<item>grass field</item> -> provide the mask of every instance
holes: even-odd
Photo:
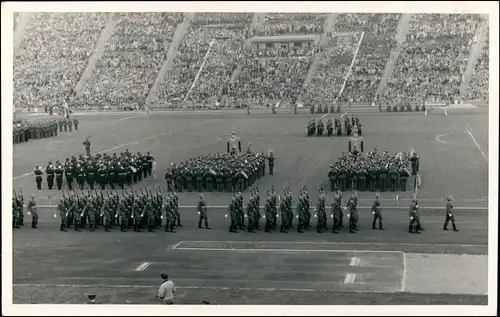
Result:
[[[312,200],[316,195],[316,186],[320,180],[326,185],[328,165],[347,150],[347,137],[305,137],[304,129],[308,120],[322,115],[294,114],[283,111],[274,116],[262,112],[249,115],[244,112],[206,112],[110,113],[99,115],[79,115],[80,126],[78,131],[14,146],[14,186],[21,185],[26,198],[34,192],[40,208],[40,229],[34,230],[28,227],[15,231],[13,237],[14,303],[83,303],[85,292],[96,292],[100,303],[153,303],[160,272],[166,270],[179,287],[178,303],[197,304],[206,299],[222,304],[488,304],[485,294],[410,294],[405,291],[405,253],[487,254],[488,236],[488,164],[487,113],[472,110],[429,114],[396,114],[358,113],[364,125],[365,151],[376,147],[380,150],[405,151],[412,147],[420,153],[422,186],[419,191],[422,222],[426,230],[421,236],[407,233],[407,210],[411,192],[401,193],[400,209],[395,199],[396,192],[381,193],[386,231],[372,231],[369,207],[374,194],[360,191],[360,230],[355,236],[344,231],[339,234],[308,232],[302,235],[295,232],[267,234],[263,232],[231,234],[224,215],[231,193],[206,193],[211,230],[196,229],[196,211],[197,193],[179,193],[183,226],[176,234],[159,231],[155,233],[116,232],[58,232],[58,219],[53,219],[54,207],[60,194],[57,190],[37,192],[31,172],[36,164],[44,165],[85,152],[82,143],[86,136],[92,136],[92,152],[150,151],[157,160],[158,180],[149,178],[140,185],[164,184],[163,173],[168,164],[206,153],[223,152],[226,148],[226,134],[235,127],[245,149],[250,141],[255,152],[273,148],[276,155],[275,175],[259,179],[260,195],[273,184],[280,193],[288,183],[295,198],[301,187],[307,183]],[[445,200],[449,194],[456,199],[458,233],[442,230]]]

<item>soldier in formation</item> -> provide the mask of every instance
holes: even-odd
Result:
[[[182,227],[177,193],[156,188],[156,194],[147,188],[134,191],[130,188],[122,190],[120,196],[118,190],[96,191],[64,192],[53,217],[61,219],[60,230],[65,232],[73,226],[76,232],[88,228],[90,232],[97,230],[102,226],[107,233],[116,226],[123,232],[133,229],[134,232],[142,232],[145,227],[150,233],[164,226],[164,231],[175,233],[178,227]],[[240,229],[252,233],[261,230],[260,223],[261,218],[265,223],[265,232],[271,233],[277,229],[279,221],[280,232],[287,233],[294,227],[293,220],[297,218],[297,233],[303,233],[311,228],[310,200],[306,187],[301,188],[294,215],[291,190],[287,185],[281,198],[273,187],[267,192],[263,215],[260,211],[260,197],[258,188],[253,186],[245,213],[243,207],[243,194],[235,192],[225,215],[230,221],[229,231],[236,234]],[[336,191],[331,204],[330,217],[332,221],[332,232],[336,234],[344,227],[343,221],[344,211],[347,212],[349,232],[354,233],[359,230],[358,195],[354,190],[343,207],[342,192]],[[328,217],[326,195],[321,185],[318,191],[318,196],[313,216],[317,218],[316,231],[321,234],[328,230]],[[418,200],[414,196],[409,209],[409,232],[420,234],[423,230],[420,220]],[[13,196],[13,228],[20,228],[23,224],[23,199],[22,194]],[[198,228],[212,229],[208,226],[208,212],[204,194],[200,194],[200,198],[197,206],[198,220]],[[383,230],[380,194],[377,193],[371,208],[373,216],[372,230],[376,229],[377,219],[379,222],[378,229]],[[456,228],[451,197],[447,198],[445,225],[443,229],[447,231],[447,225],[451,220],[454,232],[459,230]],[[38,228],[38,218],[35,197],[31,196],[28,206],[28,214],[32,214],[32,228]]]
[[[348,136],[352,136],[356,131],[359,136],[362,136],[362,121],[357,117],[352,115],[350,116],[339,117],[335,116],[333,119],[329,118],[326,123],[327,135],[331,137],[334,133],[335,129],[337,136],[341,136],[344,134]],[[308,136],[322,136],[324,131],[325,125],[321,117],[317,122],[314,118],[308,122],[306,129]],[[344,122],[342,125],[342,117]]]
[[[42,122],[40,121],[31,122],[25,121],[17,121],[14,123],[13,134],[13,144],[19,143],[28,142],[29,139],[38,139],[52,137],[58,135],[57,126],[57,122],[54,120]]]
[[[244,191],[262,177],[265,176],[266,155],[262,153],[247,153],[233,155],[226,153],[211,154],[190,159],[179,164],[172,163],[170,167],[166,169],[165,178],[168,190],[175,190],[178,192],[186,191],[210,192],[214,191],[223,192],[232,192],[233,190]],[[269,161],[270,167],[274,165],[274,155],[273,162]]]
[[[30,226],[34,229],[38,229],[38,221],[39,217],[36,205],[35,196],[33,195],[31,195],[31,197],[28,203],[27,208],[27,214],[32,216],[32,226]]]
[[[127,185],[140,182],[142,179],[152,175],[153,162],[154,160],[149,151],[145,154],[138,152],[134,155],[127,150],[118,156],[116,152],[109,156],[107,153],[86,157],[83,156],[67,158],[63,164],[58,160],[54,166],[50,160],[45,170],[47,177],[48,190],[52,190],[55,179],[58,190],[63,189],[64,177],[66,181],[67,189],[73,190],[74,183],[75,178],[79,189],[82,190],[88,187],[90,190],[94,190],[98,185],[102,191],[108,188],[113,189],[119,187],[123,189]],[[42,179],[44,172],[37,164],[34,171],[37,189],[42,190]]]
[[[331,165],[328,173],[328,177],[330,185],[330,190],[333,191],[337,188],[343,191],[350,189],[362,191],[374,191],[378,189],[385,191],[389,186],[392,191],[406,191],[408,178],[410,177],[410,155],[401,152],[390,155],[388,151],[379,154],[375,148],[371,153],[360,153],[357,155],[343,153],[341,158],[336,161]]]
[[[75,231],[87,229],[92,232],[104,226],[104,231],[108,232],[116,226],[123,232],[133,229],[134,232],[142,232],[143,228],[147,228],[148,232],[154,232],[164,225],[165,232],[176,232],[176,228],[182,226],[180,217],[178,196],[173,192],[161,191],[157,186],[155,194],[148,188],[138,190],[127,189],[121,190],[121,197],[117,191],[103,191],[97,192],[97,190],[84,192],[63,193],[63,197],[57,206],[57,210],[54,216],[61,219],[60,231],[65,231],[73,226]]]
[[[455,223],[454,210],[452,203],[452,198],[453,197],[449,196],[447,198],[446,210],[445,221],[443,228],[444,231],[448,230],[448,228],[447,228],[450,221],[451,221],[453,229],[453,231],[459,231],[457,228]]]

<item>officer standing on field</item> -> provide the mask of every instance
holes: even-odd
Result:
[[[56,183],[58,190],[60,190],[62,189],[63,177],[64,170],[62,165],[61,165],[59,161],[57,161],[56,164],[55,172],[56,178]]]
[[[373,222],[372,226],[372,230],[376,230],[376,224],[377,218],[379,221],[379,229],[381,230],[385,230],[383,227],[381,210],[380,201],[380,195],[378,192],[376,195],[376,199],[373,204],[372,206]]]
[[[454,214],[454,209],[452,203],[452,197],[450,196],[447,197],[446,212],[446,216],[444,225],[443,230],[448,230],[447,228],[449,221],[451,221],[453,229],[453,231],[460,231],[456,228]]]
[[[45,172],[47,176],[47,179],[48,189],[51,190],[53,186],[54,180],[54,166],[53,166],[51,161],[49,161]]]
[[[207,208],[206,203],[204,199],[204,195],[202,193],[200,196],[200,199],[198,203],[198,208],[197,206],[199,217],[198,228],[202,229],[202,222],[204,219],[206,229],[210,229],[208,225],[208,221]]]
[[[409,233],[413,233],[414,232],[417,234],[421,234],[420,229],[419,223],[420,223],[419,219],[418,210],[418,205],[416,199],[414,199],[413,198],[411,206],[410,204],[409,216],[410,220],[409,227]]]
[[[27,206],[28,214],[31,214],[32,216],[32,228],[34,229],[38,229],[38,218],[39,218],[38,214],[34,195],[31,195],[31,198]]]
[[[36,185],[37,185],[37,189],[40,190],[42,189],[41,184],[42,186],[42,178],[43,172],[42,168],[38,165],[37,165],[34,170]]]

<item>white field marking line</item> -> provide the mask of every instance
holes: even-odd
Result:
[[[185,241],[179,241],[178,243],[173,246],[171,246],[173,247],[171,248],[175,250],[180,244],[184,242]]]
[[[259,240],[251,241],[247,241],[243,240],[239,241],[201,241],[181,241],[184,243],[213,243],[236,244],[241,243],[278,244],[284,243],[285,244],[321,244],[325,245],[329,244],[336,245],[371,245],[375,244],[380,245],[388,245],[411,246],[449,246],[472,247],[483,247],[488,245],[459,244],[423,244],[419,243],[415,244],[411,243],[394,243],[374,242],[370,243],[362,242],[341,242],[319,241],[257,241]],[[337,250],[340,252],[349,252],[352,250]],[[401,251],[389,251],[390,253],[395,252],[403,253]],[[363,250],[356,250],[357,253]],[[369,252],[374,250],[365,250]],[[386,252],[384,251],[375,251],[378,252]]]
[[[135,118],[138,116],[128,116],[130,117],[126,117],[119,119],[119,121],[123,121]]]
[[[482,210],[488,210],[488,207],[454,207],[455,210],[473,210],[477,211]],[[446,208],[444,207],[434,207],[420,206],[420,209],[424,210],[425,209],[430,209],[443,210]],[[205,208],[210,209],[225,209],[228,207],[226,206],[208,206]],[[401,209],[403,210],[407,207],[388,206],[387,207],[383,207],[383,209]],[[40,208],[53,208],[58,206],[56,205],[36,205]],[[190,208],[190,209],[195,208],[197,208],[197,206],[179,206],[179,208],[185,209]],[[365,206],[359,206],[356,208],[361,209],[371,209],[371,207]],[[330,205],[325,209],[331,209]],[[266,206],[260,206],[261,210],[262,209]],[[58,198],[52,198],[54,200]],[[293,207],[294,210],[297,207]]]
[[[406,254],[407,253],[403,252],[403,273],[401,285],[401,292],[405,292],[404,291],[406,287],[406,284],[407,268]]]
[[[347,113],[346,111],[345,113],[343,113],[340,117],[340,118],[344,117]]]
[[[436,137],[436,141],[443,144],[450,145],[460,146],[473,147],[474,145],[465,144],[461,144],[457,143],[449,142],[441,140],[442,137],[450,135],[458,135],[458,133],[447,133],[445,134],[441,134],[437,136]]]
[[[356,257],[352,257],[351,259],[350,266],[359,266],[360,262],[360,258]]]
[[[136,271],[141,272],[146,270],[151,264],[151,262],[144,262],[138,266],[134,271]]]
[[[470,136],[477,147],[482,155],[486,162],[488,163],[488,160],[485,154],[482,150],[480,146],[473,135],[472,134],[470,130],[467,131]]]
[[[105,153],[109,151],[124,147],[130,145],[136,144],[140,142],[145,141],[166,135],[170,135],[177,132],[185,130],[187,128],[180,128],[170,132],[164,132],[148,137],[126,143],[120,144],[110,148],[94,153],[96,154],[100,154]],[[23,178],[30,175],[33,175],[33,172],[29,172],[24,174],[13,177],[13,180],[15,180]],[[210,122],[211,121],[203,121],[201,122],[193,125],[188,128],[190,128]]]
[[[303,249],[254,249],[248,248],[244,249],[224,248],[214,248],[184,247],[180,247],[175,250],[192,251],[225,251],[248,252],[313,252],[336,253],[346,252],[367,253],[378,253],[382,252],[387,253],[401,253],[401,251],[389,251],[367,250],[332,250],[310,249],[311,250]]]
[[[347,273],[344,281],[344,284],[353,284],[353,283],[355,279],[356,274],[354,273],[348,273],[348,275]]]
[[[360,47],[365,35],[365,32],[362,32],[358,43],[354,53],[353,55],[353,59],[352,60],[345,78],[341,87],[335,99],[335,102],[340,98],[345,88],[347,82],[352,72],[353,67],[359,51]]]
[[[455,201],[480,202],[483,202],[488,200],[484,198],[475,198],[473,199],[455,199]],[[424,201],[443,202],[447,201],[443,198],[419,198],[419,201]],[[372,202],[374,198],[366,198],[360,197],[359,196],[358,201],[368,201]],[[378,200],[383,201],[395,201],[395,198],[381,198]],[[412,199],[411,197],[407,198],[399,197],[400,202],[401,201],[411,201]],[[48,199],[48,196],[37,196],[38,199]],[[52,196],[51,199],[60,199],[63,197],[61,196]],[[207,206],[207,208],[220,208],[217,206]],[[191,208],[191,206],[180,206],[180,208]],[[225,209],[228,206],[224,206]]]
[[[226,290],[249,291],[266,291],[273,292],[277,291],[292,292],[338,292],[361,293],[366,293],[366,290],[336,289],[310,289],[302,288],[304,289],[296,288],[258,288],[236,287],[221,287],[199,286],[180,286],[176,285],[176,289],[195,289],[218,290]],[[99,284],[12,284],[13,287],[34,287],[38,288],[42,287],[79,288],[137,288],[143,289],[158,288],[157,286],[147,285],[121,285]],[[395,293],[388,291],[374,290],[369,293]]]
[[[339,264],[317,265],[311,265],[305,264],[304,266],[316,268],[320,268],[341,267],[345,268],[348,266],[344,264]],[[396,265],[365,265],[359,267],[366,268],[389,268],[394,269]],[[209,271],[215,271],[236,272],[240,272],[240,269],[230,269],[222,268],[218,269],[216,268]],[[186,269],[189,271],[200,271],[207,272],[206,268],[200,268],[192,268]],[[150,264],[158,264],[163,265],[167,264],[172,264],[172,262],[154,261]],[[280,272],[285,272],[289,273],[296,272],[296,269],[292,270],[293,271],[287,270],[280,270]],[[394,258],[378,258],[377,256],[377,260],[382,260],[386,259],[390,260],[394,260]],[[106,278],[109,279],[118,279],[116,278]],[[335,259],[344,259],[342,257]]]
[[[191,92],[195,86],[199,79],[201,73],[205,65],[211,50],[216,40],[214,37],[209,44],[209,48],[203,60],[190,88],[186,94],[186,95],[183,101],[186,102]]]
[[[47,149],[52,145],[63,142],[68,141],[74,140],[74,138],[69,138],[71,139],[67,139],[52,141],[44,145],[44,148]]]

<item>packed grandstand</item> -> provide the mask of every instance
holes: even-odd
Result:
[[[243,13],[150,13],[24,13],[15,15],[14,33],[19,45],[15,45],[14,72],[14,104],[16,108],[52,107],[67,104],[71,107],[132,107],[147,105],[152,108],[210,107],[216,104],[222,107],[265,107],[278,102],[288,107],[298,100],[305,106],[330,105],[334,103],[357,105],[468,101],[488,101],[488,27],[484,16],[476,14],[411,14]]]

